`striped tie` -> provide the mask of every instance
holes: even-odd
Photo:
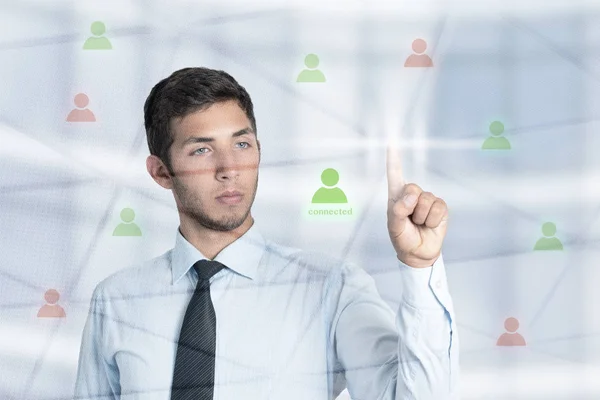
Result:
[[[226,266],[216,261],[200,260],[193,265],[198,275],[198,282],[194,293],[188,305],[183,321],[177,348],[171,393],[171,400],[213,400],[215,365],[216,339],[216,317],[210,294],[210,286],[209,279]]]

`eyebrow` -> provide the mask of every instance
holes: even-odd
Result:
[[[191,143],[200,143],[213,142],[215,139],[212,137],[202,137],[192,136],[184,141],[182,145],[184,146]],[[240,130],[236,132],[232,133],[231,137],[233,138],[248,134],[254,133],[254,132],[251,127],[247,127],[245,128]]]

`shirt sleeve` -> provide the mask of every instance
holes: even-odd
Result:
[[[418,269],[408,266],[398,261],[402,282],[401,286],[402,294],[398,312],[394,312],[378,293],[374,279],[364,270],[352,264],[345,264],[339,277],[339,294],[333,325],[335,360],[344,373],[350,397],[354,400],[389,400],[396,399],[429,400],[458,399],[458,339],[452,302],[448,291],[443,260],[441,255],[432,267]]]
[[[115,400],[119,398],[120,389],[118,369],[115,363],[106,357],[105,352],[107,340],[109,341],[107,303],[106,299],[99,285],[93,294],[87,319],[83,330],[74,395],[76,400],[90,399]]]

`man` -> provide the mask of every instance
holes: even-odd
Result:
[[[255,226],[250,210],[257,190],[260,150],[252,102],[246,90],[225,72],[203,68],[185,68],[160,81],[152,90],[143,107],[150,155],[147,160],[147,171],[158,184],[173,192],[180,218],[174,248],[156,258],[108,277],[95,288],[83,335],[76,386],[76,398],[177,400],[248,399],[326,400],[336,398],[346,386],[353,400],[430,399],[458,398],[458,340],[451,299],[448,293],[441,249],[446,232],[448,212],[445,202],[414,184],[404,184],[398,159],[388,155],[388,228],[403,283],[403,299],[396,313],[379,296],[373,279],[360,267],[323,255],[283,246],[264,238]]]

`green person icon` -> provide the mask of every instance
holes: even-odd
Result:
[[[94,50],[103,50],[112,49],[112,46],[110,42],[107,38],[102,36],[105,32],[106,29],[104,23],[100,21],[96,21],[91,24],[91,32],[93,36],[88,38],[83,45],[83,49]]]
[[[120,216],[123,222],[118,225],[113,232],[113,236],[142,236],[141,230],[133,221],[135,217],[135,213],[133,209],[129,208],[123,208],[120,214]]]
[[[504,137],[499,136],[504,132],[504,126],[500,121],[495,121],[490,124],[489,129],[493,136],[488,137],[484,142],[481,149],[488,150],[507,150],[511,149],[509,141]]]
[[[324,74],[317,68],[319,64],[319,59],[317,55],[311,53],[306,56],[304,61],[305,65],[308,69],[304,69],[297,77],[297,82],[325,82],[326,80]]]
[[[533,250],[563,250],[563,246],[560,240],[554,236],[556,232],[556,225],[551,222],[545,222],[542,227],[542,232],[545,237],[540,238],[536,243]]]
[[[339,188],[333,188],[339,182],[339,174],[334,168],[326,168],[321,175],[321,181],[326,187],[319,188],[315,193],[312,199],[312,203],[347,203],[348,201],[343,191]]]

